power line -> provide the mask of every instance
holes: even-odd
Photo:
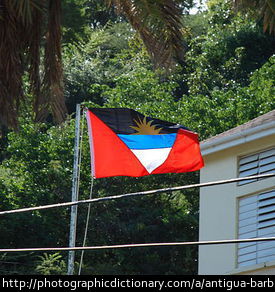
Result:
[[[87,237],[89,224],[91,211],[91,203],[89,203],[88,206],[86,221],[86,223],[84,235],[83,242],[82,246],[85,246],[86,244]],[[82,250],[80,260],[78,274],[79,276],[81,273],[83,262],[84,254],[84,250]],[[92,199],[93,187],[94,182],[94,178],[92,177],[90,189],[90,192],[89,199]]]
[[[263,238],[237,239],[223,240],[202,241],[186,242],[174,242],[150,243],[128,244],[108,245],[98,246],[66,247],[62,247],[30,248],[18,248],[0,249],[0,252],[6,252],[4,253],[13,252],[36,252],[59,251],[73,251],[90,250],[113,249],[129,248],[148,247],[174,246],[184,246],[207,245],[230,244],[245,243],[249,242],[270,241],[275,241],[275,237],[265,237]]]
[[[94,202],[107,201],[112,200],[129,197],[158,194],[161,193],[181,190],[200,187],[207,187],[224,184],[237,182],[247,180],[264,178],[275,177],[275,172],[270,174],[264,174],[239,178],[230,179],[211,182],[201,183],[181,186],[145,191],[118,195],[89,199],[85,200],[81,200],[73,202],[68,202],[60,203],[45,205],[34,207],[30,207],[18,209],[4,211],[0,211],[0,215],[4,215],[18,213],[28,212],[53,208],[66,207],[83,204],[88,204]]]

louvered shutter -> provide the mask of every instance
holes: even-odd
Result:
[[[247,238],[266,237],[271,237],[275,236],[275,189],[261,194],[243,198],[239,200],[239,223],[238,232],[241,239]],[[238,266],[241,267],[275,260],[275,241],[268,241],[264,242],[256,242],[242,243],[238,245]]]
[[[239,163],[239,177],[243,177],[262,174],[275,172],[275,148],[273,148],[259,153],[247,156],[240,158]],[[252,180],[247,180],[239,182],[238,185],[241,185],[256,181],[256,179]]]

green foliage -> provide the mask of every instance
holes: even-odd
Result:
[[[39,256],[39,260],[38,262],[35,270],[40,274],[45,275],[61,275],[66,273],[66,265],[64,260],[62,260],[62,256],[58,253],[50,254],[44,253],[43,256]]]
[[[70,44],[64,48],[64,56],[63,60],[64,64],[65,86],[65,92],[66,102],[70,112],[75,111],[75,104],[85,100],[89,100],[101,105],[104,103],[101,94],[101,86],[112,85],[114,78],[120,74],[123,66],[118,59],[118,55],[129,47],[128,43],[133,34],[130,30],[128,25],[124,23],[119,23],[115,24],[109,25],[104,29],[96,29],[90,34],[88,42],[85,43],[81,42],[76,45]]]
[[[254,72],[250,78],[250,84],[245,87],[238,87],[225,91],[221,89],[212,90],[210,97],[206,95],[196,95],[184,96],[178,105],[180,109],[184,110],[184,118],[187,124],[193,124],[193,129],[199,132],[202,139],[212,136],[244,123],[275,108],[275,102],[274,98],[275,94],[274,88],[275,64],[274,65],[275,56],[272,56],[262,67]]]
[[[69,43],[76,42],[87,37],[89,31],[87,27],[88,21],[86,15],[86,9],[85,4],[86,0],[63,0],[62,3],[62,36],[63,34],[62,41],[64,43]]]
[[[1,167],[1,178],[4,182],[0,184],[1,198],[1,205],[3,209],[12,209],[21,207],[42,205],[66,201],[70,199],[74,128],[73,120],[60,127],[49,127],[44,124],[36,125],[26,119],[19,133],[11,132],[8,136],[8,146],[6,152],[6,158]],[[188,196],[183,193],[173,194],[129,200],[120,200],[92,205],[92,213],[88,241],[89,245],[102,245],[120,243],[183,240],[195,240],[197,233],[197,211],[190,213],[190,209],[197,210],[197,200],[191,200],[192,196]],[[114,274],[180,273],[184,271],[190,273],[186,266],[192,267],[192,272],[196,273],[195,257],[196,249],[192,248],[170,250],[165,248],[145,251],[130,251],[133,257],[129,259],[129,253],[122,251],[103,251],[92,253],[86,252],[84,260],[85,265],[84,272],[96,274],[112,272]],[[0,223],[0,232],[5,233],[5,237],[1,239],[1,247],[11,247],[66,246],[68,242],[69,220],[69,209],[58,208],[14,215],[11,220],[7,215]],[[193,175],[180,174],[182,175],[160,175],[153,178],[147,177],[138,179],[134,178],[108,178],[95,181],[94,186],[94,196],[107,196],[147,189],[165,187],[177,184],[179,179],[187,183],[195,180]],[[83,141],[80,194],[80,199],[88,198],[90,183],[90,164],[88,139],[86,134]],[[44,256],[37,265],[36,272],[46,274],[62,272],[63,265],[58,256]],[[87,206],[79,206],[77,246],[82,244],[86,215]],[[189,230],[188,234],[181,230]],[[160,264],[162,258],[166,260]]]
[[[116,200],[98,204],[92,207],[91,219],[89,232],[88,245],[118,244],[133,243],[155,242],[179,240],[196,240],[197,236],[197,214],[189,210],[197,210],[197,202],[188,192],[187,193],[165,194],[157,196],[151,196],[141,197],[137,199]],[[166,274],[195,273],[196,269],[195,260],[196,248],[179,249],[153,248],[145,249],[133,249],[119,250],[97,251],[90,253],[85,253],[84,263],[86,266],[83,270],[84,273],[101,274]],[[101,196],[114,194],[118,194],[122,192],[132,192],[149,188],[152,189],[177,184],[179,180],[187,183],[194,180],[192,175],[180,174],[182,175],[162,175],[153,177],[133,178],[113,178],[103,179],[95,185],[94,193],[98,193]],[[186,267],[192,267],[190,270]]]
[[[6,209],[20,208],[28,206],[32,206],[43,205],[56,202],[69,201],[71,185],[70,181],[74,135],[73,125],[68,124],[66,132],[62,127],[50,127],[44,124],[35,125],[27,119],[18,133],[12,131],[8,135],[8,144],[5,155],[6,159],[0,167],[0,178],[2,182],[1,192],[6,193],[6,196],[1,196],[1,205],[4,205]],[[7,217],[3,218],[0,225],[1,232],[5,232],[6,236],[2,238],[1,245],[6,247],[15,246],[40,246],[42,241],[44,245],[48,246],[60,236],[60,244],[66,244],[67,210],[59,210],[55,211],[49,210],[47,213],[39,212],[19,214],[12,217],[12,221]]]
[[[168,115],[173,111],[174,102],[172,93],[176,86],[176,83],[172,81],[165,81],[161,82],[159,77],[151,71],[143,67],[136,67],[131,71],[116,78],[116,86],[112,88],[109,88],[102,93],[106,101],[106,106],[111,107],[127,107],[136,109],[148,115],[156,116],[156,115],[164,119],[173,119],[173,116]]]
[[[275,93],[275,89],[274,85],[275,79],[275,55],[273,55],[261,68],[255,71],[252,75],[250,79],[251,83],[247,88],[240,88],[237,92],[239,100],[239,108],[238,113],[239,123],[242,123],[254,118],[255,117],[275,109],[275,98],[274,100]]]
[[[261,29],[247,16],[243,16],[235,15],[230,8],[232,4],[227,1],[223,2],[219,2],[212,6],[208,15],[209,27],[206,35],[202,35],[192,40],[190,44],[190,49],[187,55],[187,61],[188,67],[186,77],[185,77],[189,87],[189,94],[193,95],[202,94],[210,97],[212,90],[222,90],[227,91],[239,87],[248,85],[251,73],[262,66],[274,53],[275,41],[274,37],[263,34]]]
[[[105,0],[62,0],[62,22],[63,36],[62,40],[63,44],[76,44],[80,42],[89,40],[89,37],[92,32],[92,29],[99,28],[105,26],[109,22],[121,22],[122,18],[117,15],[112,8],[107,6]]]
[[[105,10],[101,1],[67,0],[63,3],[67,17],[64,21],[64,64],[66,99],[70,113],[74,112],[76,103],[85,102],[87,106],[114,107],[129,107],[151,116],[182,124],[199,133],[201,140],[222,132],[250,120],[275,108],[274,78],[275,74],[274,38],[267,36],[249,16],[240,16],[233,13],[227,1],[212,1],[209,12],[183,17],[187,27],[183,32],[190,47],[185,62],[169,75],[153,71],[147,54],[140,40],[127,24],[116,18],[112,18],[112,12]],[[61,126],[53,126],[49,123],[35,125],[28,115],[28,108],[24,108],[20,132],[5,132],[0,141],[1,152],[0,177],[0,205],[2,210],[70,201],[74,137],[74,122],[73,115]],[[91,205],[91,218],[88,233],[87,245],[104,245],[134,243],[176,241],[194,241],[198,239],[198,227],[199,189],[181,192],[172,192],[159,195],[96,203]],[[157,247],[136,249],[85,251],[83,274],[193,274],[197,273],[197,247]],[[59,208],[2,217],[0,223],[0,241],[1,247],[68,246],[68,240],[70,209]],[[94,180],[93,197],[101,197],[199,182],[198,173],[156,175],[141,178],[119,177]],[[64,274],[67,254],[45,254],[37,259],[37,254],[7,255],[0,259],[0,273],[19,273]],[[80,199],[88,198],[91,184],[89,144],[85,124],[84,131],[81,170]],[[78,206],[77,246],[82,246],[87,206]],[[76,261],[80,260],[80,253],[76,253]],[[30,86],[25,79],[25,87]],[[96,17],[88,19],[93,13]]]

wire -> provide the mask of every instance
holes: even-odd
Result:
[[[237,178],[210,182],[194,184],[175,187],[166,188],[139,192],[125,194],[103,197],[77,201],[73,202],[68,202],[32,207],[4,211],[0,211],[0,215],[3,215],[19,213],[28,212],[53,208],[66,207],[83,204],[88,204],[94,202],[106,201],[124,198],[127,197],[132,197],[137,196],[157,194],[159,193],[175,191],[193,188],[202,187],[207,187],[224,184],[237,182],[246,180],[264,178],[275,177],[275,172],[270,174],[265,174],[245,177],[241,178]]]
[[[130,244],[108,245],[101,246],[73,247],[56,247],[50,248],[52,247],[42,248],[20,248],[0,249],[0,252],[6,252],[4,253],[13,252],[34,252],[57,251],[67,251],[74,250],[72,251],[86,250],[90,250],[113,249],[127,248],[148,247],[171,246],[184,246],[207,245],[230,244],[244,243],[247,242],[271,241],[275,241],[275,237],[266,237],[262,238],[239,239],[221,240],[204,241],[184,242],[176,242],[148,243]]]
[[[91,209],[91,203],[89,203],[88,206],[86,222],[85,231],[84,235],[83,244],[82,246],[85,247],[86,243],[89,222]],[[78,275],[82,274],[81,273],[82,266],[83,264],[84,250],[82,250],[80,261]],[[89,199],[92,199],[93,184],[94,180],[92,176],[91,182],[90,193]]]

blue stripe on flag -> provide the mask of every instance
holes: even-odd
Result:
[[[172,133],[170,134],[149,135],[128,135],[120,134],[118,135],[123,142],[131,149],[149,149],[164,148],[168,148],[172,147],[175,141],[177,133]]]

